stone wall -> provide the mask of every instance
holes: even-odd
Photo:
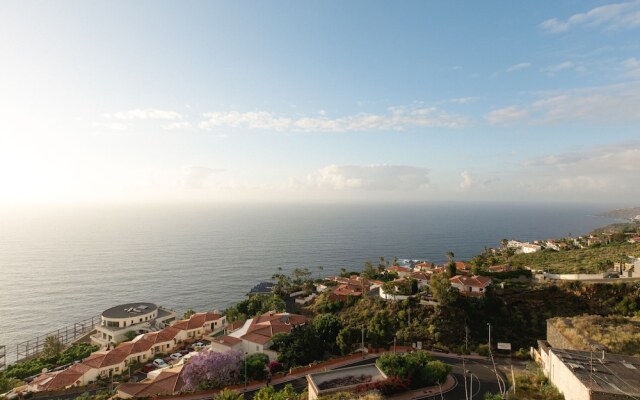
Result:
[[[555,326],[553,326],[550,320],[547,320],[547,341],[553,348],[566,349],[581,350],[585,349],[577,349]],[[567,324],[570,325],[571,321],[567,318]]]

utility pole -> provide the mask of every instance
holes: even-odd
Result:
[[[366,326],[362,325],[361,332],[361,351],[363,360],[365,358],[364,347],[364,333],[365,327]]]
[[[505,394],[500,379],[495,362],[492,351],[491,346],[491,324],[487,322],[488,329],[489,349],[490,356],[496,377],[500,392],[503,396]]]
[[[246,394],[247,388],[247,356],[248,352],[245,352],[244,363],[244,391]]]
[[[469,399],[468,395],[467,386],[466,374],[467,372],[465,362],[465,354],[463,354],[467,351],[468,341],[468,328],[469,327],[465,326],[465,350],[462,355],[463,371],[463,375],[465,394],[465,399],[467,400]]]
[[[469,400],[473,400],[473,374],[470,370],[470,385],[469,396],[470,394]]]

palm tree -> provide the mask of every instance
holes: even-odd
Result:
[[[321,278],[321,273],[324,269],[323,266],[319,266],[317,267],[318,269],[318,280],[322,279]]]
[[[454,251],[447,251],[446,255],[449,263],[451,263],[453,260],[455,256],[456,255],[452,252]]]

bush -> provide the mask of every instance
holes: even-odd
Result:
[[[479,344],[476,350],[479,355],[487,357],[491,354],[490,353],[488,345],[485,344],[481,344],[480,346]]]
[[[246,369],[242,369],[247,371],[247,378],[250,380],[261,380],[265,379],[267,374],[266,367],[269,362],[269,358],[266,354],[262,353],[256,353],[246,357],[244,361],[246,364]]]
[[[446,380],[446,376],[451,372],[452,367],[439,361],[433,360],[426,352],[420,351],[401,354],[385,354],[380,357],[376,363],[381,370],[389,376],[396,376],[410,381],[411,388],[417,388],[436,385],[438,383],[442,383]]]

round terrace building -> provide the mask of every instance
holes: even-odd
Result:
[[[152,303],[138,302],[119,305],[108,309],[102,313],[100,326],[96,326],[96,334],[91,336],[92,342],[102,346],[107,346],[109,343],[114,344],[124,341],[127,333],[132,331],[138,334],[159,330],[169,325],[176,317],[176,312],[160,307]]]

